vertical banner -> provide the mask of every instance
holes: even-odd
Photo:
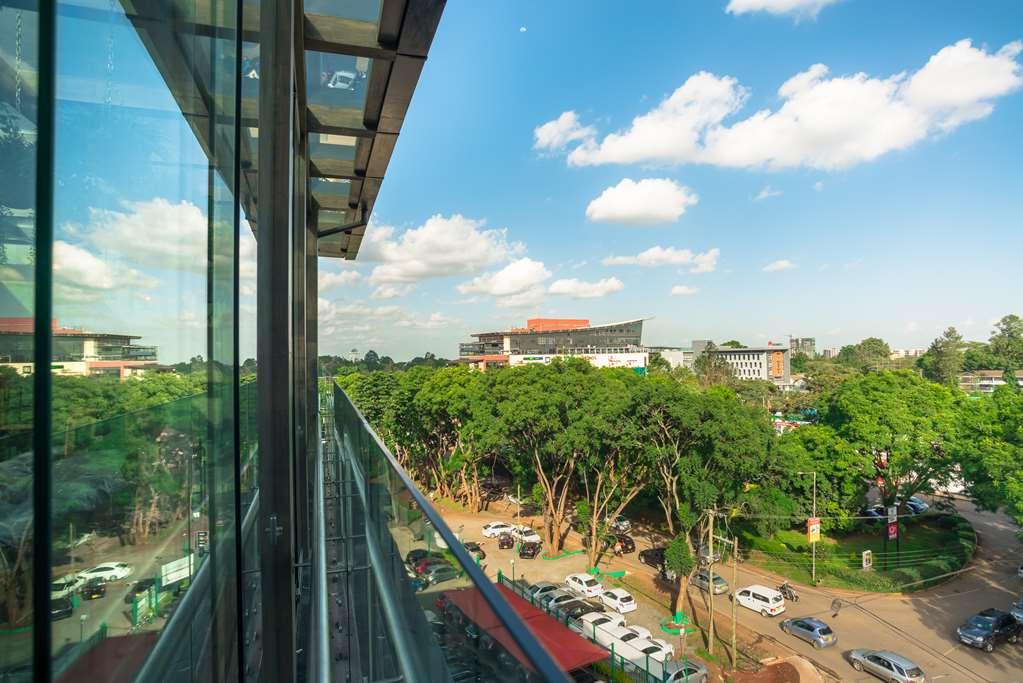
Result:
[[[808,519],[807,524],[807,535],[809,543],[819,543],[821,526],[820,518],[813,517]]]
[[[888,540],[895,540],[898,536],[898,526],[896,522],[889,522],[887,530],[887,536]]]

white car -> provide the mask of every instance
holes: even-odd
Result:
[[[641,637],[634,631],[625,627],[616,627],[606,626],[596,631],[596,641],[608,649],[614,648],[614,654],[634,663],[641,663],[646,661],[647,657],[642,651],[652,645],[650,641]]]
[[[619,516],[610,522],[609,528],[613,533],[624,534],[628,533],[632,529],[631,523],[625,516]]]
[[[77,575],[67,575],[56,580],[51,583],[51,600],[59,599],[69,597],[85,583],[84,579]]]
[[[604,591],[603,586],[590,575],[583,573],[569,574],[565,578],[565,583],[570,590],[583,597],[599,597]]]
[[[661,648],[666,654],[666,658],[674,655],[674,647],[670,643],[663,639],[657,638],[651,638],[650,641]]]
[[[505,533],[512,534],[515,528],[514,525],[504,522],[492,522],[482,526],[482,535],[487,538],[493,538]]]
[[[596,612],[592,612],[583,615],[569,623],[569,628],[587,637],[596,639],[596,634],[598,630],[605,630],[606,628],[623,627],[627,624],[624,617],[619,614]]]
[[[757,612],[766,617],[776,616],[786,611],[784,598],[780,592],[762,585],[755,584],[738,590],[730,598],[737,601],[739,605]]]
[[[524,525],[513,526],[511,532],[512,536],[523,543],[532,542],[542,542],[541,537],[531,528]]]
[[[622,614],[636,610],[638,606],[632,595],[623,589],[617,588],[602,592],[599,600],[606,606]]]
[[[652,636],[651,632],[643,626],[635,625],[627,626],[626,629],[634,633],[639,637],[645,639],[650,640]]]
[[[97,566],[79,573],[78,577],[85,581],[92,579],[99,579],[103,581],[110,581],[122,579],[131,575],[134,571],[132,565],[124,562],[109,562]]]

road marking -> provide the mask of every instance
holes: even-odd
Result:
[[[956,644],[949,648],[940,654],[944,657],[945,656],[946,656],[953,651],[959,649],[961,645],[961,643],[956,643]]]

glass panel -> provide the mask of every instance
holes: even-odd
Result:
[[[362,129],[367,88],[372,60],[368,58],[306,50],[306,83],[309,113],[318,125],[356,129]]]
[[[342,3],[338,3],[332,0],[308,0],[303,4],[306,14],[319,14],[349,20],[353,24],[367,24],[375,31],[378,24],[381,6],[381,0],[352,0]]]
[[[337,209],[346,210],[348,206],[348,200],[352,181],[322,178],[311,178],[312,196],[319,206],[326,209]]]
[[[18,2],[13,7],[0,0],[0,66],[6,77],[0,79],[0,557],[0,680],[32,680],[32,644],[34,616],[32,607],[33,547],[33,389],[34,355],[35,199],[38,19],[35,2]]]
[[[358,141],[357,137],[331,134],[310,133],[309,140],[310,159],[314,175],[341,176],[353,176],[356,147]]]

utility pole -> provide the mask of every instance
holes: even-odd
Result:
[[[734,672],[737,667],[737,638],[736,634],[737,624],[737,603],[734,599],[734,594],[731,606],[731,613],[732,631],[731,635],[732,667]],[[737,584],[737,566],[738,548],[737,537],[733,537],[732,546],[732,591],[736,590]]]
[[[812,513],[811,517],[816,520],[817,516],[816,514],[817,480],[817,472],[803,472],[801,471],[796,474],[803,475],[811,474],[813,478],[812,509]],[[816,587],[816,541],[811,541],[812,555],[812,582]]]
[[[714,591],[713,556],[714,510],[707,510],[708,519],[707,530],[707,539],[708,587],[710,615],[709,632],[708,653],[712,655],[714,651],[715,630],[714,623]]]

